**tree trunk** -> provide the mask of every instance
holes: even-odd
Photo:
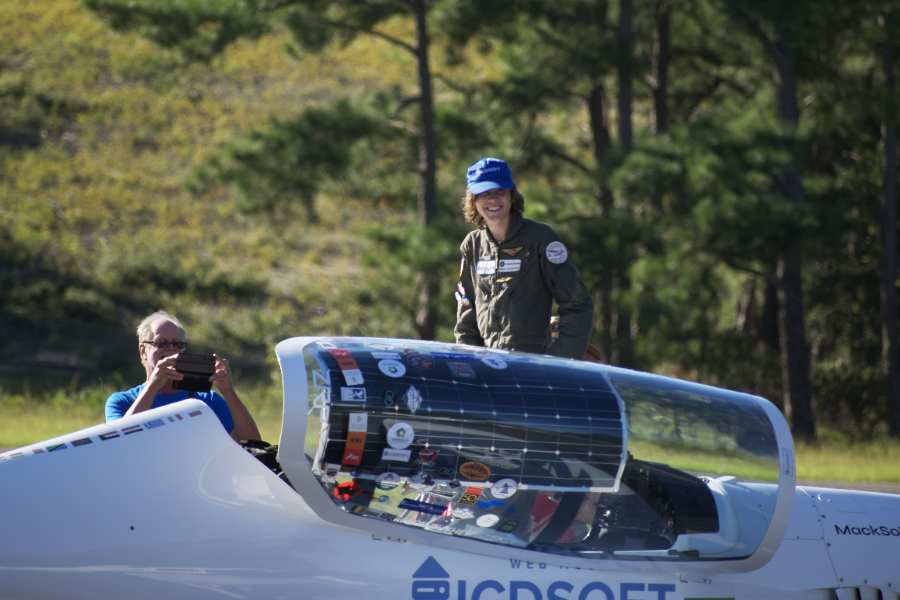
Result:
[[[426,15],[427,11],[424,0],[413,0],[412,5],[415,14],[416,30],[415,46],[420,94],[419,101],[419,159],[420,189],[418,199],[419,224],[424,227],[430,224],[436,218],[436,157],[437,147],[434,129],[434,113],[429,58],[429,40],[426,23]],[[438,313],[434,301],[439,295],[439,282],[437,273],[425,271],[420,292],[420,308],[416,321],[417,332],[420,338],[428,340],[434,339]]]
[[[624,155],[632,150],[632,111],[633,99],[632,84],[634,36],[632,23],[633,13],[633,0],[621,0],[617,33],[618,83],[618,125],[619,145]],[[627,272],[620,271],[617,275],[619,299],[616,321],[617,358],[616,365],[626,368],[634,368],[633,342],[631,332],[631,323],[632,317],[630,309],[626,308],[626,299],[631,289],[631,279]],[[623,268],[628,270],[629,264]]]
[[[591,132],[591,149],[595,164],[599,166],[604,156],[611,146],[606,91],[602,81],[596,81],[587,99]],[[612,274],[609,265],[601,265],[600,287],[598,291],[597,312],[599,319],[599,326],[601,361],[608,363],[612,363],[613,349],[612,326],[613,321],[612,298]],[[614,200],[612,190],[601,180],[596,187],[597,206],[601,218],[613,208]]]
[[[881,236],[882,244],[881,279],[882,327],[882,368],[886,379],[887,417],[890,436],[896,438],[900,437],[900,350],[898,346],[897,300],[896,287],[897,261],[897,232],[896,185],[897,151],[896,128],[891,110],[885,110],[886,117],[882,125],[882,137],[884,148],[882,167],[883,173],[883,185],[881,201]],[[892,52],[889,46],[883,54],[883,68],[888,96],[894,98],[894,68]]]
[[[662,133],[667,131],[669,118],[668,113],[667,95],[668,91],[668,69],[671,58],[670,11],[671,2],[667,0],[657,0],[655,10],[656,29],[654,35],[653,56],[652,63],[654,107],[652,127],[654,133]]]
[[[791,424],[795,437],[811,440],[816,436],[809,380],[809,350],[805,337],[805,330],[801,268],[803,248],[802,238],[799,234],[783,249],[778,261],[781,356],[786,416]],[[778,96],[777,119],[792,132],[796,132],[799,121],[799,109],[796,97],[796,80],[793,69],[792,56],[788,44],[784,39],[776,38],[773,43],[777,72]],[[803,181],[796,149],[789,160],[782,168],[781,184],[786,201],[792,204],[801,204],[804,199]]]

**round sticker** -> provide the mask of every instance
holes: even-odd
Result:
[[[488,466],[479,462],[467,462],[460,466],[458,470],[461,475],[468,479],[476,481],[486,481],[490,476],[491,471]]]
[[[390,359],[379,360],[378,367],[381,372],[391,377],[401,377],[406,373],[406,369],[405,365],[397,360]]]
[[[390,446],[395,449],[402,449],[406,448],[413,442],[414,436],[414,429],[408,423],[400,422],[394,425],[388,430],[387,437],[387,441]]]
[[[508,364],[506,360],[492,356],[485,356],[480,359],[482,363],[483,363],[490,367],[498,370],[507,368]]]
[[[429,357],[422,355],[411,355],[407,357],[407,359],[411,366],[424,370],[430,370],[434,368],[434,362]]]
[[[397,488],[402,482],[402,478],[398,475],[392,472],[387,472],[380,475],[376,478],[376,487],[381,490],[387,491]]]
[[[495,526],[499,522],[500,518],[494,514],[486,514],[479,517],[476,521],[476,525],[480,527],[487,528]]]
[[[505,478],[495,482],[491,488],[491,493],[495,499],[505,499],[511,497],[517,491],[518,487],[517,482],[509,478]]]
[[[566,248],[562,242],[558,241],[554,241],[548,245],[545,251],[545,254],[549,262],[556,264],[560,264],[566,261],[568,256]]]
[[[353,481],[349,481],[340,484],[335,487],[334,492],[335,497],[336,497],[343,501],[347,501],[356,497],[361,493],[362,489],[361,485]]]

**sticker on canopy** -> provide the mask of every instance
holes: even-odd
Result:
[[[384,472],[376,478],[376,486],[379,490],[386,491],[393,490],[401,484],[403,480],[398,474],[391,472]]]
[[[385,406],[393,406],[395,402],[396,396],[394,392],[390,390],[386,390],[382,395],[382,399]]]
[[[407,462],[409,461],[411,454],[411,449],[400,450],[391,448],[384,448],[382,456],[382,460],[398,461]]]
[[[457,504],[475,505],[476,502],[483,490],[482,488],[471,487],[467,487],[465,491],[459,500]]]
[[[518,485],[515,480],[508,478],[504,478],[494,483],[490,490],[494,498],[501,499],[505,499],[510,497],[515,494],[518,489]]]
[[[433,485],[433,477],[424,471],[420,470],[415,475],[410,478],[408,482],[411,488],[415,490],[422,490]]]
[[[342,464],[357,465],[361,464],[362,452],[362,448],[351,448],[345,447],[344,453],[342,457]]]
[[[382,373],[391,377],[402,377],[406,372],[406,366],[398,360],[390,359],[379,360],[378,367]]]
[[[376,349],[381,350],[387,351],[396,349],[396,346],[391,345],[387,344],[375,343],[370,343],[369,346]]]
[[[511,533],[517,528],[519,524],[519,520],[510,520],[503,523],[497,530],[498,531],[507,533]]]
[[[387,441],[390,447],[398,450],[403,449],[412,444],[415,433],[413,427],[407,423],[403,422],[399,422],[390,427],[387,433]]]
[[[475,360],[478,358],[473,355],[468,353],[456,352],[432,352],[432,357],[436,359],[459,360]]]
[[[429,370],[433,369],[435,364],[433,360],[427,356],[423,355],[412,355],[407,357],[407,359],[411,366],[415,367],[422,370]]]
[[[366,402],[366,388],[348,387],[341,387],[341,397],[342,401],[355,402]]]
[[[319,341],[318,343],[322,348],[327,349],[336,349],[337,347],[332,342],[326,341]]]
[[[325,468],[323,472],[323,479],[329,482],[334,482],[336,478],[340,471],[340,465],[332,463],[326,463]]]
[[[439,451],[432,449],[428,448],[424,448],[419,451],[419,456],[421,460],[423,465],[427,465],[437,457]]]
[[[499,523],[500,519],[496,514],[486,514],[481,516],[476,520],[476,524],[480,527],[487,528],[493,527]]]
[[[367,423],[368,413],[360,412],[350,413],[350,417],[348,430],[351,432],[366,432],[367,428]]]
[[[342,463],[352,465],[360,465],[366,438],[367,417],[366,413],[350,413],[350,419]]]
[[[364,384],[364,379],[361,370],[346,370],[342,372],[344,375],[347,385],[360,385]]]
[[[391,359],[398,360],[402,357],[398,352],[372,352],[372,357],[378,359]]]
[[[338,484],[334,489],[333,493],[335,497],[345,502],[354,498],[360,495],[362,488],[360,484],[353,481],[349,481]]]
[[[501,259],[499,262],[499,267],[498,271],[501,273],[505,273],[518,272],[521,267],[521,259]]]
[[[475,373],[471,366],[460,362],[447,362],[453,376],[456,377],[473,378],[475,377]]]
[[[447,511],[447,507],[439,505],[408,499],[404,499],[399,503],[399,508],[407,510],[411,510],[428,514],[437,515],[442,515]]]
[[[566,261],[568,257],[567,250],[563,243],[559,241],[554,241],[548,245],[545,251],[545,254],[549,262],[556,264],[560,264]]]
[[[481,362],[490,367],[496,369],[501,370],[507,368],[508,364],[507,361],[497,357],[491,356],[485,356],[481,358]]]
[[[351,353],[346,350],[330,350],[331,353],[337,361],[346,381],[347,385],[360,385],[364,383],[363,375]]]
[[[451,513],[453,517],[461,519],[470,519],[474,517],[474,513],[471,509],[465,508],[456,508]]]
[[[416,412],[421,405],[423,401],[422,397],[418,390],[413,385],[409,389],[403,397],[403,400],[413,414]]]
[[[485,259],[477,262],[476,265],[476,275],[486,276],[496,274],[496,261],[493,259]]]
[[[461,475],[468,479],[475,481],[486,481],[490,476],[491,472],[489,467],[483,463],[471,461],[460,466],[458,470]]]

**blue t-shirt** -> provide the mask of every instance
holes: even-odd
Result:
[[[232,416],[225,400],[221,395],[214,391],[206,392],[189,392],[185,390],[180,390],[174,393],[168,394],[157,393],[155,397],[151,408],[157,408],[190,398],[195,398],[201,400],[212,408],[226,430],[230,433],[235,428]],[[145,385],[141,384],[129,390],[114,393],[108,399],[105,407],[106,421],[109,422],[122,418],[136,400]]]

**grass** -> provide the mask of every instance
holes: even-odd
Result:
[[[52,395],[32,395],[6,394],[0,395],[0,448],[15,448],[28,445],[105,422],[104,411],[105,400],[114,390],[103,387],[73,392],[59,390]],[[269,384],[236,384],[239,393],[256,421],[263,439],[272,443],[277,443],[281,432],[282,407],[280,381]]]
[[[816,444],[797,443],[795,448],[798,479],[821,481],[837,481],[853,483],[900,483],[900,441],[880,439],[861,442],[833,441],[821,441]]]
[[[60,389],[42,394],[0,394],[0,448],[16,448],[85,428],[104,422],[103,406],[112,389],[97,387],[79,391]],[[882,438],[868,441],[848,441],[825,433],[817,444],[797,443],[795,448],[798,480],[835,481],[853,483],[900,483],[900,442]],[[713,470],[717,475],[732,474],[752,479],[772,480],[772,474],[765,464],[740,456],[723,455],[711,456],[703,452],[673,454],[670,449],[634,441],[632,451],[641,459],[662,462],[688,471]],[[257,422],[264,440],[278,444],[281,430],[282,406],[280,381],[259,383],[238,382],[237,388]]]

